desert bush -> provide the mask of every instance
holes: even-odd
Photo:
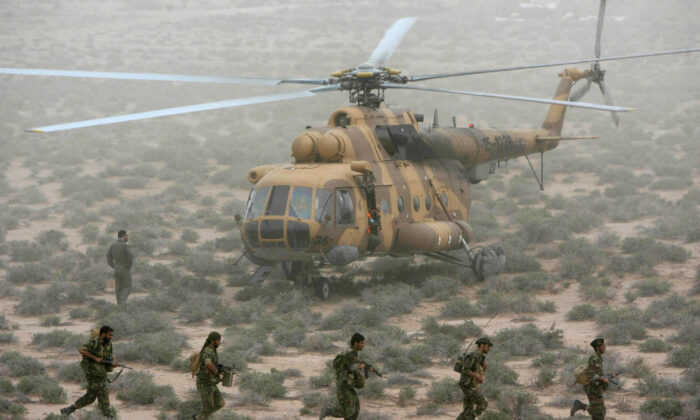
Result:
[[[555,282],[555,278],[547,273],[543,272],[530,272],[525,274],[515,276],[512,280],[512,283],[515,290],[522,291],[542,291],[551,289],[554,282]]]
[[[81,228],[80,234],[81,232],[82,243],[92,243],[97,242],[100,234],[98,227],[94,225],[86,225]]]
[[[169,385],[158,385],[153,382],[152,375],[141,372],[128,372],[123,376],[113,386],[117,391],[116,395],[117,399],[130,403],[140,405],[146,405],[155,403],[167,399],[171,400],[176,398],[173,388]]]
[[[10,241],[7,243],[8,247],[8,252],[12,261],[15,262],[29,262],[40,261],[46,259],[52,255],[52,250],[46,246],[24,240],[20,241]]]
[[[58,316],[48,316],[43,318],[40,324],[45,327],[58,326],[61,324],[61,318]]]
[[[359,390],[358,389],[358,394],[363,398],[371,399],[375,399],[380,398],[384,396],[384,392],[386,385],[383,380],[379,380],[371,375],[366,381],[365,387]]]
[[[434,317],[427,317],[422,322],[422,328],[425,333],[429,335],[443,334],[454,338],[460,341],[464,340],[468,337],[472,337],[481,333],[481,329],[472,322],[474,321],[464,321],[461,325],[439,324]]]
[[[180,240],[187,243],[195,243],[199,240],[200,236],[197,232],[191,229],[187,228],[184,228],[181,234]]]
[[[279,320],[278,323],[272,333],[273,338],[278,345],[286,347],[299,347],[303,346],[306,335],[306,326],[298,319],[290,318],[292,319]]]
[[[422,296],[421,292],[417,289],[409,285],[402,283],[389,284],[376,286],[366,289],[362,293],[362,300],[374,310],[379,312],[385,317],[398,315],[410,312],[419,304]]]
[[[117,186],[122,189],[144,189],[147,185],[149,181],[143,177],[135,176],[131,176],[129,177],[125,177],[121,179],[117,182]]]
[[[477,315],[478,309],[474,306],[465,298],[454,297],[447,301],[442,307],[440,311],[441,317],[448,318],[462,318],[471,317]]]
[[[552,384],[557,374],[557,369],[552,366],[542,366],[538,371],[537,375],[533,382],[536,388],[544,388]]]
[[[7,344],[15,342],[16,340],[13,334],[11,333],[0,333],[0,343],[5,344]]]
[[[514,313],[528,313],[537,312],[539,308],[537,303],[530,295],[518,293],[502,293],[490,287],[485,287],[477,291],[478,299],[477,305],[479,313],[484,315],[500,313],[506,308]]]
[[[0,378],[0,394],[10,394],[15,392],[15,387],[12,382],[9,379],[5,378]]]
[[[700,320],[696,320],[682,325],[679,331],[676,335],[671,338],[671,341],[678,343],[685,344],[696,343],[700,342]]]
[[[307,336],[302,345],[305,351],[314,352],[328,352],[332,350],[336,350],[336,346],[332,343],[336,338],[334,335],[326,333],[315,333]]]
[[[69,246],[67,239],[67,235],[59,230],[51,230],[43,231],[38,234],[35,239],[36,243],[40,245],[45,246],[54,251],[65,251]]]
[[[15,306],[15,312],[20,315],[39,315],[58,312],[62,304],[80,303],[84,303],[87,298],[85,291],[78,286],[71,285],[67,283],[54,283],[47,288],[39,290],[32,287],[26,288],[21,296],[19,304]]]
[[[222,274],[225,272],[225,267],[223,262],[215,257],[211,252],[201,251],[194,251],[183,259],[185,268],[189,270],[193,273],[200,276],[208,276]]]
[[[70,310],[69,315],[71,319],[83,319],[91,317],[93,315],[93,311],[88,308],[82,307],[77,307]]]
[[[79,361],[73,363],[69,363],[63,364],[58,367],[57,374],[57,378],[61,381],[65,382],[78,383],[85,383],[85,376]]]
[[[655,300],[651,302],[644,312],[644,316],[648,321],[650,326],[655,327],[681,326],[689,324],[694,320],[700,319],[700,303],[696,300],[688,299],[682,296],[673,294],[664,298]]]
[[[640,343],[639,346],[640,351],[645,352],[665,352],[669,350],[671,346],[662,340],[658,338],[647,338],[644,342]]]
[[[265,312],[265,308],[263,302],[257,298],[252,300],[232,305],[229,304],[221,308],[214,314],[213,319],[214,324],[229,326],[244,323],[249,323],[254,321],[260,317]]]
[[[0,397],[0,414],[7,414],[11,415],[13,419],[18,418],[22,418],[21,416],[28,410],[22,405]]]
[[[535,257],[529,255],[524,252],[524,244],[518,240],[505,240],[501,245],[504,250],[507,257],[504,267],[503,272],[508,273],[530,272],[531,271],[536,272],[541,270],[541,266]]]
[[[232,252],[236,250],[241,248],[243,245],[240,235],[236,230],[227,234],[226,236],[215,239],[215,246],[218,251],[225,252]]]
[[[595,316],[597,309],[593,305],[586,303],[580,304],[573,307],[568,311],[566,316],[568,321],[575,321],[592,320]]]
[[[9,351],[0,355],[0,363],[2,363],[6,366],[10,376],[17,377],[40,374],[44,372],[45,368],[41,362],[31,357],[22,355],[14,351]]]
[[[656,398],[645,401],[641,406],[639,411],[642,413],[647,413],[657,415],[664,418],[672,418],[681,416],[683,413],[683,404],[681,401],[673,399],[663,399]]]
[[[508,416],[515,419],[535,418],[539,414],[539,410],[536,405],[537,401],[537,397],[528,391],[523,389],[513,388],[507,388],[502,393],[496,404],[497,407]]]
[[[8,270],[7,277],[8,281],[15,284],[38,283],[42,283],[51,280],[52,276],[51,270],[44,264],[38,263],[34,263],[30,264],[25,264],[12,267]]]
[[[686,344],[674,349],[669,355],[668,360],[669,364],[676,367],[688,368],[690,367],[697,366],[700,361],[700,344],[696,343],[689,343],[691,344]]]
[[[172,330],[170,324],[159,313],[149,310],[137,311],[129,311],[128,307],[125,309],[119,308],[105,316],[101,317],[98,324],[111,326],[115,330],[115,335],[123,338],[132,336],[143,333],[155,333]]]
[[[386,319],[380,311],[374,309],[362,307],[358,308],[355,304],[344,304],[341,308],[337,309],[322,319],[320,326],[321,330],[336,330],[345,328],[352,329],[364,329],[378,326]]]
[[[652,296],[657,295],[664,294],[669,291],[671,287],[671,283],[667,280],[663,279],[662,280],[654,278],[647,278],[637,282],[633,285],[637,290],[637,296]]]
[[[149,363],[161,364],[165,365],[169,364],[179,356],[181,352],[187,345],[183,336],[174,332],[167,330],[163,330],[140,335],[135,337],[133,341],[121,344],[119,353],[122,360],[133,361],[137,360]],[[115,333],[118,331],[115,327]]]
[[[199,323],[214,316],[220,309],[223,306],[220,298],[204,294],[191,294],[188,299],[180,309],[179,314],[180,318],[191,324],[194,323]]]
[[[415,400],[416,393],[415,389],[409,385],[405,385],[400,388],[398,396],[397,405],[404,407],[411,401]]]
[[[454,380],[450,379],[445,379],[432,382],[429,390],[427,391],[426,396],[430,401],[440,405],[455,403],[462,400],[462,393],[459,387],[455,386]]]
[[[547,366],[553,366],[555,363],[557,359],[556,355],[552,353],[543,353],[543,354],[539,356],[532,361],[532,366],[536,367]]]
[[[658,377],[652,373],[647,373],[637,382],[637,389],[640,396],[663,397],[670,397],[679,395],[683,393],[682,385],[676,379],[676,381]]]
[[[245,393],[256,399],[267,401],[271,399],[283,398],[287,394],[287,390],[283,383],[285,379],[285,374],[273,368],[270,373],[248,372],[242,373],[239,378],[239,387]]]
[[[540,353],[545,350],[551,350],[563,347],[562,330],[540,330],[533,324],[527,324],[520,327],[509,328],[499,331],[493,338],[494,342],[498,344],[497,349],[499,354],[503,353],[513,356],[531,356]]]
[[[63,219],[62,226],[66,228],[76,228],[87,225],[89,223],[96,223],[100,221],[100,215],[96,212],[91,212],[87,211],[82,208],[69,208],[71,209],[66,209],[63,215]],[[97,236],[96,234],[95,240],[97,240],[99,236],[99,231]]]
[[[426,280],[421,287],[421,290],[424,296],[428,298],[434,298],[439,301],[443,301],[448,299],[456,294],[459,288],[459,282],[454,278],[442,276],[433,276]]]
[[[690,252],[679,246],[663,244],[651,238],[646,237],[638,238],[629,237],[624,239],[621,245],[622,252],[638,256],[640,262],[650,267],[652,267],[662,261],[667,261],[681,263],[685,262],[690,256]]]
[[[604,232],[598,236],[597,241],[597,246],[605,248],[610,248],[619,246],[620,241],[620,237],[616,234],[611,232]]]
[[[32,345],[36,345],[41,348],[52,347],[59,347],[68,350],[76,350],[87,341],[87,336],[76,334],[66,330],[54,330],[48,333],[42,333],[34,334],[32,341]]]
[[[64,179],[60,191],[62,196],[80,202],[84,204],[89,205],[96,201],[102,201],[109,198],[115,198],[119,196],[119,190],[112,184],[109,181],[91,176],[86,176],[76,177],[74,176]]]

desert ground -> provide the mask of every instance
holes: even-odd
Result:
[[[575,368],[586,363],[592,338],[604,336],[609,344],[605,359],[608,369],[620,373],[621,387],[612,386],[606,396],[607,416],[615,419],[698,418],[700,366],[700,157],[698,55],[683,55],[605,63],[607,85],[616,103],[638,109],[622,115],[617,129],[607,112],[568,110],[564,135],[599,135],[600,139],[565,142],[545,155],[544,192],[540,190],[525,159],[510,161],[484,182],[472,186],[471,224],[479,244],[500,244],[509,255],[503,274],[480,282],[463,269],[420,257],[371,257],[338,271],[330,300],[319,300],[312,290],[290,284],[277,269],[260,285],[247,282],[255,267],[240,256],[244,247],[233,216],[244,211],[250,185],[246,173],[254,165],[290,161],[290,143],[308,125],[323,125],[334,108],[347,103],[342,93],[290,101],[45,134],[24,132],[25,128],[284,91],[292,88],[0,75],[0,362],[0,418],[50,419],[84,393],[77,348],[87,340],[91,329],[107,324],[115,328],[115,357],[134,368],[109,386],[112,405],[121,419],[186,419],[199,408],[186,357],[200,349],[210,330],[222,332],[221,360],[239,368],[232,387],[222,389],[226,403],[215,419],[285,419],[317,417],[322,403],[332,400],[334,383],[329,364],[357,330],[368,338],[364,357],[383,370],[383,378],[371,377],[361,393],[361,419],[456,418],[462,405],[453,362],[475,337],[486,334],[495,341],[483,387],[490,406],[481,419],[544,419],[569,417],[571,402],[586,395],[570,381]],[[394,19],[413,15],[419,19],[390,60],[392,65],[414,75],[591,57],[598,1],[417,1],[340,3],[319,1],[199,2],[153,0],[93,1],[5,1],[0,3],[0,58],[4,67],[263,77],[320,77],[364,61]],[[700,46],[697,2],[609,1],[602,55],[617,55]],[[454,115],[459,126],[539,128],[547,106],[425,93],[387,92],[387,101],[426,114],[426,128],[436,107],[444,125]],[[544,97],[552,96],[562,67],[437,80],[430,86]],[[113,278],[104,256],[119,229],[127,229],[135,258],[133,290],[126,307],[116,306]],[[72,415],[78,419],[101,418],[93,405]],[[595,85],[584,100],[604,103]]]

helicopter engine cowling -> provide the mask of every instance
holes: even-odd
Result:
[[[263,177],[269,172],[280,165],[262,165],[252,168],[248,173],[248,179],[250,183],[255,184]]]
[[[317,143],[317,151],[321,159],[327,162],[336,162],[341,161],[346,154],[350,141],[344,129],[336,128],[327,132],[321,137]]]
[[[467,233],[466,241],[470,242],[472,238],[472,229],[466,222],[460,221],[429,221],[431,222],[407,223],[401,223],[397,225],[398,234],[396,241],[396,250],[406,252],[431,252],[452,250],[462,248],[459,239],[464,236],[463,232]]]
[[[317,160],[317,144],[323,134],[321,132],[314,130],[307,130],[295,139],[292,144],[292,154],[295,159],[296,163],[310,163]]]

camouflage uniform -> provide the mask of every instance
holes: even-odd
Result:
[[[587,372],[589,383],[585,388],[589,402],[588,411],[593,420],[603,420],[606,414],[606,410],[603,398],[603,391],[607,390],[608,384],[598,380],[598,378],[603,376],[603,360],[601,354],[595,353],[589,357]]]
[[[218,375],[212,375],[206,368],[205,363],[210,362],[216,366],[218,365],[218,355],[216,350],[210,346],[206,346],[202,351],[200,355],[200,368],[197,377],[197,391],[199,392],[202,402],[202,408],[199,414],[195,415],[197,419],[205,419],[225,405],[221,394],[217,386],[220,381]]]
[[[109,266],[114,269],[115,289],[116,300],[118,304],[125,303],[131,291],[132,285],[132,280],[130,271],[133,263],[133,255],[126,240],[119,239],[112,244],[106,256]]]
[[[478,351],[474,351],[464,356],[464,357],[459,385],[463,393],[463,410],[457,418],[457,420],[468,420],[480,415],[486,410],[488,403],[482,392],[478,391],[478,383],[475,378],[467,374],[469,372],[475,372],[484,375],[483,364],[485,360],[485,356]]]
[[[336,383],[337,403],[331,408],[327,410],[326,415],[332,417],[343,418],[347,420],[354,420],[358,418],[360,409],[360,403],[355,389],[363,388],[365,384],[365,380],[358,366],[361,362],[357,351],[350,347],[343,355],[343,360],[340,367],[336,372]]]
[[[87,379],[87,391],[85,395],[76,401],[74,405],[75,409],[79,409],[92,403],[97,399],[99,408],[103,416],[111,418],[109,397],[106,386],[107,376],[107,372],[111,372],[113,368],[97,362],[92,359],[84,357],[81,363],[81,367]],[[112,358],[112,343],[104,344],[99,336],[90,339],[88,343],[80,348],[102,359]]]

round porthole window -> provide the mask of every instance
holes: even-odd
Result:
[[[418,196],[414,196],[413,201],[413,207],[416,212],[420,209],[420,200]]]
[[[425,205],[427,210],[430,210],[432,204],[431,199],[429,195],[426,195],[425,200]]]
[[[401,213],[404,211],[404,202],[402,198],[403,197],[398,197],[397,204],[398,211]]]
[[[447,207],[448,205],[448,199],[446,193],[442,193],[441,196],[441,200],[444,206]]]

